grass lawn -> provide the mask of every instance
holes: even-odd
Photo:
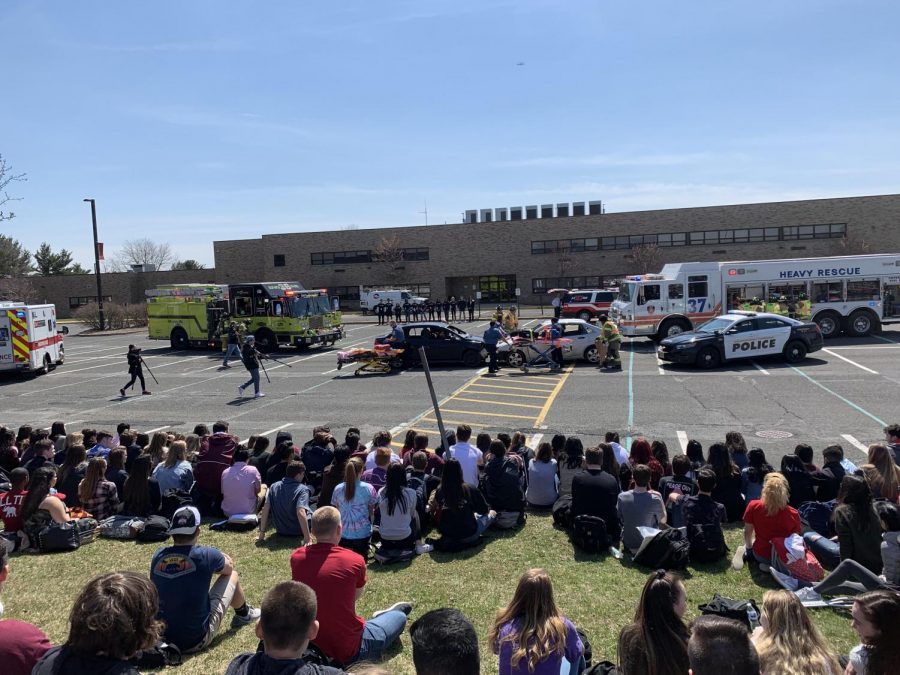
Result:
[[[558,606],[589,637],[595,660],[615,660],[615,643],[620,628],[631,620],[647,571],[626,561],[575,553],[565,534],[553,528],[551,516],[530,514],[525,528],[514,532],[490,532],[483,547],[455,555],[432,553],[407,564],[384,567],[371,565],[367,589],[357,607],[363,617],[403,599],[414,605],[413,619],[429,609],[445,606],[458,607],[472,620],[482,641],[483,672],[497,672],[497,663],[484,642],[495,610],[510,600],[520,573],[530,567],[544,567],[553,578]],[[67,621],[72,601],[87,580],[100,572],[129,569],[147,573],[151,556],[159,545],[98,539],[73,553],[18,556],[10,560],[11,576],[2,596],[6,606],[5,617],[30,621],[43,629],[55,643],[62,642],[67,634]],[[261,548],[255,545],[256,533],[219,533],[204,529],[200,543],[216,546],[234,558],[250,602],[257,605],[271,585],[290,578],[289,555],[295,544],[272,537]],[[760,574],[755,567],[736,572],[725,562],[690,569],[686,582],[690,619],[698,614],[697,605],[708,601],[715,592],[736,599],[754,598],[761,604],[763,591],[776,587],[769,576]],[[200,675],[222,673],[235,654],[257,648],[252,628],[230,630],[230,613],[221,632],[209,650],[166,672]],[[847,613],[827,608],[812,610],[816,623],[836,652],[846,654],[856,642]],[[413,673],[409,641],[405,635],[401,646],[394,649],[384,666],[396,675]],[[741,541],[740,528],[725,532],[732,551]]]

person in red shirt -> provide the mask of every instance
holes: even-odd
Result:
[[[0,493],[0,518],[3,522],[5,533],[14,534],[22,530],[22,524],[21,511],[27,491],[29,476],[27,469],[19,467],[10,472],[11,489],[7,492]]]
[[[789,505],[789,489],[787,480],[781,473],[771,472],[765,476],[760,500],[751,500],[746,508],[743,518],[745,523],[744,536],[746,549],[745,558],[751,559],[749,553],[759,563],[767,565],[771,561],[773,541],[801,533],[801,524],[798,511]]]
[[[0,669],[4,675],[29,675],[36,664],[46,652],[50,650],[53,646],[45,634],[32,624],[12,619],[0,620]],[[8,555],[6,548],[0,544],[0,592],[9,574]],[[3,605],[0,601],[0,616],[3,612]]]
[[[320,630],[313,643],[328,656],[344,667],[358,661],[375,661],[402,633],[412,606],[408,603],[400,602],[366,620],[356,614],[356,602],[363,593],[367,581],[366,564],[362,556],[338,545],[342,534],[340,512],[334,507],[327,506],[317,509],[313,514],[311,531],[317,543],[295,549],[290,560],[293,580],[301,582],[312,588],[320,600],[316,617],[320,625]]]

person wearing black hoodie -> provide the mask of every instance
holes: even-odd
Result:
[[[262,642],[262,651],[243,653],[231,661],[225,675],[342,675],[345,671],[329,666],[322,666],[308,661],[302,657],[310,641],[315,638],[319,630],[319,623],[316,619],[317,611],[317,600],[314,592],[308,585],[295,581],[288,581],[277,584],[269,591],[262,602],[260,618],[256,625],[256,635]]]
[[[160,625],[156,620],[159,604],[156,588],[145,575],[129,571],[102,574],[90,580],[72,606],[68,639],[63,645],[50,649],[33,668],[32,675],[140,675],[140,671],[129,660],[142,650],[151,648],[158,640]]]

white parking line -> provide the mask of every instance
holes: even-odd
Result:
[[[900,345],[896,344],[890,345],[876,345],[854,346],[837,346],[828,348],[831,350],[885,350],[900,349]]]
[[[878,372],[849,359],[835,352],[830,349],[823,349],[823,351],[832,355],[864,371],[877,375],[879,374]]]
[[[843,438],[852,445],[865,454],[868,455],[868,448],[854,437],[848,434],[842,434],[842,438]]]
[[[755,367],[757,369],[763,373],[763,374],[768,376],[770,373],[756,362],[755,360],[751,360],[751,362]]]
[[[170,428],[171,425],[165,425],[160,427],[148,430],[143,433],[150,434],[164,430]]]
[[[340,369],[336,368],[320,373],[323,375],[328,374],[335,372],[336,372]]]
[[[686,453],[687,449],[688,439],[686,432],[682,430],[678,430],[676,433],[678,440],[682,450],[682,453]]]
[[[272,429],[257,434],[257,436],[267,436],[271,434],[284,429],[288,427],[292,426],[293,423],[287,423],[282,425],[281,425]],[[248,439],[241,440],[241,443],[245,443],[250,440]]]

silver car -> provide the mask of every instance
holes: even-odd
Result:
[[[596,338],[601,337],[601,328],[587,321],[574,319],[560,319],[559,323],[562,330],[562,336],[571,340],[571,343],[562,347],[564,361],[584,360],[595,365],[598,361],[598,355],[595,343]],[[506,362],[509,366],[518,368],[538,355],[538,350],[544,351],[547,345],[514,345],[511,339],[507,339],[498,344],[498,358]],[[550,320],[545,320],[533,330],[536,335],[541,334],[550,324]]]

